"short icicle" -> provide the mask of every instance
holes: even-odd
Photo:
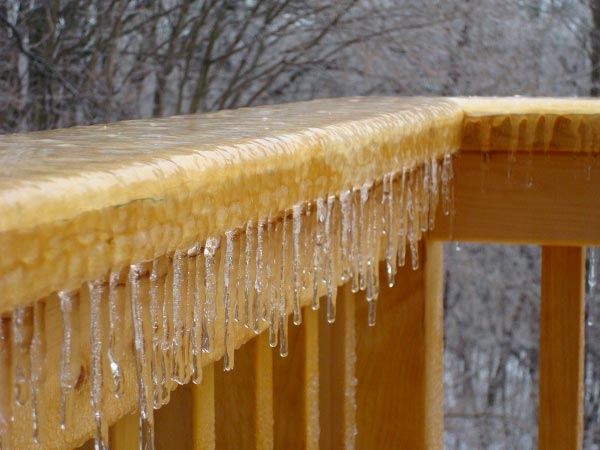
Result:
[[[73,391],[76,385],[79,375],[81,364],[80,327],[80,319],[79,315],[80,305],[79,291],[58,291],[62,316],[63,328],[63,337],[61,351],[60,384],[60,423],[61,429],[66,430],[71,418],[72,410]]]
[[[142,265],[130,265],[129,278],[129,295],[132,317],[134,336],[134,344],[138,391],[138,407],[140,415],[139,440],[141,450],[153,450],[155,446],[154,441],[154,418],[152,384],[152,377],[149,358],[150,345],[149,332],[150,317],[142,299],[143,293],[140,279],[144,273]]]
[[[157,409],[167,403],[170,396],[169,384],[167,382],[166,368],[163,351],[163,320],[164,283],[166,275],[166,271],[163,258],[158,257],[153,260],[149,283],[149,294],[150,300],[149,305],[150,311],[151,333],[152,350],[151,359],[151,368],[154,394],[153,403],[154,408]]]
[[[326,215],[326,204],[324,198],[318,198],[316,204],[316,223],[312,264],[313,264],[313,281],[312,285],[313,289],[311,306],[313,310],[319,309],[319,301],[321,289],[323,262],[323,251]]]
[[[287,283],[289,283],[287,270],[288,260],[288,238],[287,240],[288,219],[285,214],[283,215],[281,229],[281,255],[279,289],[278,300],[279,298],[279,353],[281,357],[286,357],[288,354],[288,327],[289,323],[288,318],[288,297],[286,291]]]
[[[383,186],[382,203],[384,211],[384,231],[386,238],[386,270],[389,287],[393,287],[397,270],[397,235],[395,231],[394,202],[394,173],[389,173],[384,176],[383,181]]]
[[[352,243],[352,190],[347,190],[342,192],[340,196],[341,210],[341,220],[340,253],[340,257],[341,269],[340,278],[342,282],[345,282],[351,278],[351,255],[352,251],[351,247]]]
[[[124,284],[120,284],[121,271],[117,270],[111,272],[109,276],[109,294],[108,298],[109,308],[109,321],[108,354],[109,364],[113,386],[114,397],[119,398],[123,393],[123,376],[121,368],[124,351],[124,326],[123,322],[125,315],[125,293]]]
[[[220,245],[220,237],[209,237],[206,241],[204,252],[205,272],[205,296],[204,315],[203,338],[203,352],[210,353],[214,350],[216,310],[217,283],[216,260],[215,256]]]
[[[259,219],[257,226],[256,246],[255,265],[255,271],[254,292],[252,304],[252,313],[253,323],[252,328],[255,334],[260,333],[260,320],[265,316],[263,312],[264,308],[263,295],[264,288],[265,266],[264,243],[264,232],[266,225],[265,219]]]
[[[105,450],[109,448],[108,424],[103,416],[103,377],[104,333],[104,316],[102,312],[102,304],[104,289],[103,280],[88,282],[90,310],[90,397],[96,430],[95,433],[95,450]]]
[[[299,271],[301,270],[300,257],[300,253],[301,249],[300,244],[300,240],[302,229],[302,216],[303,204],[298,204],[293,206],[292,211],[293,247],[292,277],[293,291],[293,323],[296,325],[300,325],[302,321],[302,314],[300,302],[301,288],[301,277]]]
[[[172,270],[173,274],[172,289],[172,310],[173,330],[172,353],[172,380],[180,385],[186,384],[187,380],[186,371],[185,344],[184,340],[185,330],[186,303],[185,299],[186,295],[186,290],[183,285],[184,269],[184,252],[181,250],[176,250],[173,256],[173,263]]]
[[[204,314],[203,313],[203,295],[205,286],[204,273],[204,262],[202,256],[202,247],[199,242],[196,246],[194,258],[195,258],[194,288],[192,312],[193,316],[192,341],[192,382],[195,384],[200,384],[203,378],[202,369],[202,347],[203,325]]]
[[[12,356],[13,378],[13,397],[16,406],[22,406],[29,401],[30,395],[31,361],[29,352],[32,338],[33,320],[33,306],[22,306],[15,308],[12,314]]]
[[[34,303],[33,322],[33,335],[30,354],[31,358],[31,401],[33,440],[37,443],[41,443],[40,432],[40,428],[39,413],[42,400],[42,387],[46,377],[46,320],[45,316],[46,304],[44,300]],[[2,385],[0,383],[0,390]]]
[[[429,208],[429,229],[433,230],[435,226],[435,219],[437,207],[439,199],[439,176],[438,161],[436,157],[432,157],[431,162],[430,187],[429,201],[430,199]]]
[[[333,237],[332,223],[334,219],[334,211],[336,200],[335,195],[329,195],[327,199],[327,205],[324,232],[325,237],[324,242],[324,256],[325,260],[324,267],[324,278],[326,285],[326,315],[328,323],[332,323],[335,321],[336,313],[337,289],[337,281],[335,278],[336,273],[335,266],[336,254],[335,245]]]
[[[223,297],[224,319],[224,370],[229,371],[233,369],[234,365],[234,346],[235,342],[234,321],[234,305],[232,301],[232,291],[234,287],[235,280],[232,276],[234,260],[234,231],[225,232],[226,242],[224,267],[223,276]]]

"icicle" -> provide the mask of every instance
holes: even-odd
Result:
[[[173,381],[174,370],[173,361],[173,347],[174,333],[173,310],[173,264],[171,259],[166,255],[160,259],[164,266],[165,276],[163,281],[161,279],[163,300],[162,305],[162,361],[165,384],[165,388],[161,390],[161,395],[165,393],[163,402],[166,404],[170,401],[170,390],[174,388],[177,383]]]
[[[251,296],[252,264],[252,257],[255,244],[254,239],[254,229],[251,222],[248,222],[246,226],[245,237],[244,264],[244,277],[243,281],[244,287],[244,315],[245,317],[244,326],[249,329],[251,328],[251,323],[253,324],[256,316],[255,315],[256,311],[251,306],[252,300]]]
[[[418,238],[416,231],[418,228],[418,221],[415,203],[415,196],[413,190],[414,180],[414,176],[413,172],[409,172],[408,180],[406,188],[406,206],[408,222],[407,225],[407,235],[411,253],[412,269],[417,270],[419,265],[418,244],[417,240]]]
[[[131,265],[129,275],[129,292],[134,334],[134,343],[138,390],[138,406],[140,414],[139,442],[141,450],[154,450],[154,431],[153,400],[151,373],[150,363],[148,359],[149,347],[149,329],[150,319],[144,307],[142,299],[142,289],[140,279],[143,273],[143,268],[139,265]]]
[[[30,305],[25,307],[16,307],[12,314],[12,346],[13,382],[13,394],[16,405],[21,406],[28,402],[30,395],[31,364],[29,351],[32,337],[33,317],[33,309]]]
[[[405,265],[406,253],[407,225],[407,206],[406,202],[407,194],[407,184],[406,180],[407,176],[407,171],[403,168],[398,195],[398,206],[396,210],[398,211],[398,258],[398,266],[401,267]]]
[[[109,362],[113,384],[113,390],[115,397],[119,398],[123,393],[123,375],[121,371],[121,365],[124,352],[124,326],[123,322],[125,315],[125,291],[124,286],[119,285],[120,277],[120,271],[115,271],[110,273],[109,282],[109,325],[108,354]]]
[[[95,450],[101,450],[108,449],[109,445],[108,428],[108,423],[104,420],[103,413],[102,392],[103,394],[103,348],[104,334],[103,325],[104,321],[102,312],[103,282],[99,280],[97,281],[88,282],[90,310],[90,396],[93,414],[96,427],[95,442]]]
[[[369,303],[369,308],[368,321],[370,326],[375,326],[375,321],[376,305],[379,295],[379,265],[381,241],[381,227],[382,219],[381,204],[373,198],[370,202],[368,220],[368,244],[367,275],[366,298]]]
[[[264,219],[259,219],[257,226],[257,239],[255,263],[255,267],[256,271],[255,276],[253,306],[253,329],[254,333],[258,334],[260,330],[259,323],[261,316],[264,318],[263,308],[260,307],[264,305],[263,297],[265,269],[264,240],[264,231],[266,224]]]
[[[298,326],[302,320],[302,315],[300,303],[301,278],[299,272],[301,266],[300,263],[300,236],[302,229],[302,204],[296,204],[292,210],[293,222],[292,226],[293,230],[293,257],[292,272],[293,294],[293,323]]]
[[[316,222],[314,246],[313,261],[313,292],[311,306],[313,310],[319,309],[320,287],[323,277],[321,273],[323,266],[323,251],[326,215],[326,204],[324,198],[318,198],[316,204]]]
[[[429,214],[430,196],[431,168],[428,161],[425,162],[420,170],[422,174],[419,185],[420,189],[419,196],[420,232],[427,232],[429,228]]]
[[[192,382],[195,384],[200,384],[202,380],[202,356],[203,316],[203,292],[205,284],[204,271],[204,262],[202,258],[202,252],[201,243],[196,244],[195,259],[194,288],[193,308],[192,351]]]
[[[39,301],[34,304],[33,319],[33,334],[30,353],[31,361],[31,407],[32,417],[33,439],[35,443],[40,443],[39,419],[40,404],[42,400],[42,387],[45,380],[46,368],[46,334],[45,313],[46,303],[43,301]],[[0,364],[4,363],[0,358]],[[0,390],[2,386],[0,383]],[[2,432],[0,430],[0,437]]]
[[[280,273],[277,269],[279,268],[279,257],[281,256],[279,250],[275,244],[278,240],[279,223],[269,220],[267,229],[268,233],[267,253],[269,254],[266,267],[267,281],[267,285],[269,289],[268,302],[269,345],[273,348],[277,346],[278,338],[279,312],[279,303],[278,299],[280,278]]]
[[[12,412],[13,408],[12,395],[12,379],[11,356],[11,349],[12,345],[10,333],[11,323],[9,318],[0,317],[0,444],[4,443],[4,438],[9,433],[9,429],[12,419],[13,414]]]
[[[163,322],[164,297],[165,287],[166,270],[165,258],[158,257],[153,260],[149,283],[151,334],[152,351],[151,360],[151,368],[153,384],[153,406],[156,410],[167,403],[170,397],[170,390],[167,378],[165,359],[166,355],[163,352],[164,333]]]
[[[60,301],[63,323],[63,339],[61,353],[60,386],[61,387],[60,402],[60,419],[61,429],[65,430],[71,418],[72,410],[72,396],[79,377],[81,362],[80,333],[80,322],[79,311],[80,301],[78,292],[59,291],[58,294]]]
[[[453,215],[453,207],[452,184],[453,178],[452,155],[448,153],[444,154],[441,177],[442,185],[442,201],[443,211],[445,215]]]
[[[337,282],[335,279],[335,255],[336,253],[334,241],[332,234],[332,224],[336,198],[334,195],[329,195],[327,201],[327,205],[324,232],[325,237],[324,242],[324,254],[325,258],[324,277],[326,284],[327,312],[326,310],[327,321],[332,324],[335,321],[336,313],[337,287]]]
[[[439,176],[438,169],[438,162],[436,158],[432,156],[431,163],[430,188],[429,202],[429,229],[433,230],[435,226],[435,219],[437,207],[439,199],[439,184],[438,180]]]
[[[459,241],[455,241],[454,244],[454,248],[456,252],[460,252],[461,250],[461,243]]]
[[[184,336],[185,332],[184,319],[187,312],[185,309],[185,299],[186,293],[183,286],[184,264],[184,253],[180,249],[174,252],[173,261],[172,307],[173,329],[172,354],[172,380],[181,385],[186,384],[187,380],[186,377]]]
[[[234,231],[229,231],[225,233],[226,237],[226,242],[223,283],[223,297],[224,319],[224,370],[229,371],[233,369],[234,365],[234,346],[235,342],[234,323],[234,306],[232,302],[232,291],[234,278],[232,276],[234,260]]]
[[[386,238],[386,268],[389,287],[393,287],[396,273],[397,273],[397,243],[396,239],[397,235],[394,231],[395,230],[394,213],[394,199],[393,195],[394,187],[394,173],[389,173],[384,176],[383,181],[383,186],[382,203],[384,210],[384,218],[385,222],[384,227],[384,231]]]
[[[287,225],[288,220],[286,215],[284,214],[282,221],[281,244],[281,256],[279,290],[279,353],[281,357],[286,357],[288,354],[288,314],[286,288],[289,282],[286,276],[287,272],[288,258]]]
[[[340,244],[341,250],[341,273],[340,277],[342,282],[346,282],[351,276],[351,272],[352,234],[352,190],[346,190],[340,194],[342,223],[341,228]]]
[[[351,206],[352,204],[351,213],[352,219],[351,232],[350,249],[351,247],[350,262],[351,290],[354,294],[359,291],[360,252],[360,213],[359,215],[361,199],[360,198],[360,190],[353,188]]]
[[[368,209],[369,191],[372,184],[366,183],[361,186],[360,193],[360,200],[358,224],[358,234],[356,237],[358,241],[358,251],[357,255],[358,259],[358,272],[359,290],[366,290],[367,265],[369,241],[368,242],[369,231],[368,222],[369,218],[368,213]]]
[[[203,338],[203,352],[211,353],[214,348],[216,311],[217,277],[215,263],[215,256],[220,244],[220,237],[209,237],[206,241],[204,252],[205,266],[205,296]]]
[[[594,291],[597,283],[598,265],[598,253],[599,249],[596,247],[588,247],[588,261],[587,282],[589,290],[590,296]]]

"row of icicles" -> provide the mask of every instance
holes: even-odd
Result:
[[[234,368],[235,328],[243,326],[257,333],[268,327],[269,343],[284,357],[288,352],[288,315],[297,326],[302,320],[303,298],[318,310],[320,298],[324,298],[328,322],[335,321],[337,287],[349,280],[353,293],[364,289],[368,306],[368,324],[375,325],[379,282],[378,261],[385,258],[388,284],[393,285],[397,267],[405,264],[407,247],[414,270],[419,266],[419,241],[423,233],[433,228],[436,208],[441,193],[443,213],[452,215],[452,156],[448,152],[440,162],[434,158],[419,167],[387,174],[380,183],[371,183],[308,203],[295,205],[290,213],[249,223],[244,228],[226,232],[224,236],[210,237],[189,249],[178,249],[174,254],[112,272],[104,279],[87,282],[79,291],[58,291],[62,318],[62,343],[60,363],[60,423],[63,430],[68,429],[73,416],[73,395],[79,379],[82,359],[80,316],[81,297],[89,298],[90,374],[90,400],[96,428],[95,442],[97,450],[109,448],[108,425],[103,413],[103,390],[108,389],[118,398],[124,394],[123,357],[131,348],[131,341],[126,338],[127,323],[132,322],[140,417],[140,449],[154,449],[154,410],[166,404],[175,385],[202,382],[202,357],[222,350],[225,371]],[[42,388],[46,377],[45,302],[39,301],[30,306],[15,308],[11,318],[2,319],[0,332],[0,438],[8,436],[16,408],[31,403],[34,442],[42,443],[38,413],[44,401]]]

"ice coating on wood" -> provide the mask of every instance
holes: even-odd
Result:
[[[368,291],[370,324],[375,321],[379,259],[385,260],[387,269],[403,264],[407,248],[413,265],[419,263],[419,240],[434,224],[436,206],[453,218],[453,161],[463,118],[494,151],[502,141],[502,133],[527,119],[528,127],[549,135],[539,150],[553,152],[570,139],[572,149],[590,152],[596,118],[584,111],[557,113],[508,112],[510,117],[477,115],[467,108],[465,117],[452,106],[425,104],[412,118],[405,117],[392,99],[373,113],[371,100],[358,100],[356,108],[312,128],[309,117],[292,124],[282,141],[227,131],[207,135],[209,144],[197,138],[204,126],[189,118],[181,119],[189,128],[182,140],[169,140],[169,127],[178,132],[178,123],[156,121],[163,138],[156,150],[125,156],[118,168],[98,159],[88,166],[62,168],[62,173],[28,172],[12,191],[0,190],[0,199],[28,198],[25,194],[34,184],[38,190],[49,179],[61,186],[63,175],[73,175],[83,186],[67,206],[50,197],[35,236],[11,222],[11,213],[1,216],[0,238],[7,254],[0,255],[0,286],[7,294],[3,302],[6,311],[33,307],[33,336],[30,340],[28,400],[33,405],[36,374],[36,323],[38,299],[61,290],[59,297],[76,297],[89,280],[108,280],[105,296],[109,306],[108,333],[103,344],[111,367],[106,376],[107,389],[130,362],[131,344],[118,334],[128,323],[111,318],[111,292],[118,310],[129,312],[127,291],[137,291],[146,325],[141,327],[145,338],[146,379],[150,409],[166,403],[175,378],[200,382],[201,366],[222,357],[223,304],[227,234],[233,235],[233,254],[229,271],[230,322],[232,331],[247,325],[258,333],[272,324],[274,343],[285,349],[284,321],[293,314],[297,297],[300,311],[306,304],[324,302],[344,280]],[[2,420],[13,415],[11,409],[17,406],[14,356],[20,345],[13,335],[22,325],[4,318],[0,352],[10,370],[0,373],[0,386],[7,386],[9,406],[0,411],[0,435],[4,435]],[[81,367],[88,368],[77,343],[72,351],[56,368],[64,379],[70,366],[73,379],[60,385],[69,403],[78,380],[91,383],[92,372],[82,375]],[[517,133],[516,157],[524,163],[538,149],[527,133]],[[61,310],[66,323],[76,323],[70,339],[80,344],[78,303],[76,313]],[[62,251],[50,268],[37,263],[47,258],[50,236]],[[443,118],[421,132],[413,124],[439,114]],[[340,104],[315,102],[328,114],[334,115]],[[218,345],[209,345],[210,318],[216,330]],[[87,181],[77,176],[95,181],[97,198],[92,198]],[[5,272],[11,267],[32,267],[31,272]],[[173,364],[179,357],[171,353],[180,348],[182,371]],[[125,189],[108,172],[130,181]],[[145,442],[151,442],[150,422],[145,422]],[[133,125],[121,125],[124,137],[137,128]],[[245,333],[236,333],[233,344],[244,342]],[[139,275],[133,283],[129,269],[136,266]],[[306,114],[306,105],[295,107],[299,117]],[[475,135],[472,129],[463,134],[463,143]],[[403,136],[418,133],[408,146]],[[79,426],[74,420],[65,420],[68,428]],[[96,211],[89,205],[105,200]],[[163,187],[177,179],[170,191]],[[56,142],[49,138],[50,154]],[[107,145],[107,154],[119,150]],[[155,363],[153,356],[168,355]],[[234,139],[222,142],[228,132]],[[103,245],[113,239],[115,248]],[[287,170],[283,184],[281,167]],[[47,436],[42,424],[40,438]]]

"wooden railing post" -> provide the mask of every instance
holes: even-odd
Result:
[[[582,449],[584,343],[585,253],[582,247],[542,247],[541,309],[540,322],[540,360],[539,403],[539,449],[544,450]]]
[[[361,294],[357,300],[357,374],[358,426],[357,447],[362,449],[389,448],[420,450],[441,450],[443,442],[443,256],[441,243],[428,241],[423,245],[422,266],[414,272],[408,265],[399,270],[394,288],[382,285],[377,314],[377,325],[373,328],[367,326],[367,306]],[[383,271],[380,279],[385,279]]]

